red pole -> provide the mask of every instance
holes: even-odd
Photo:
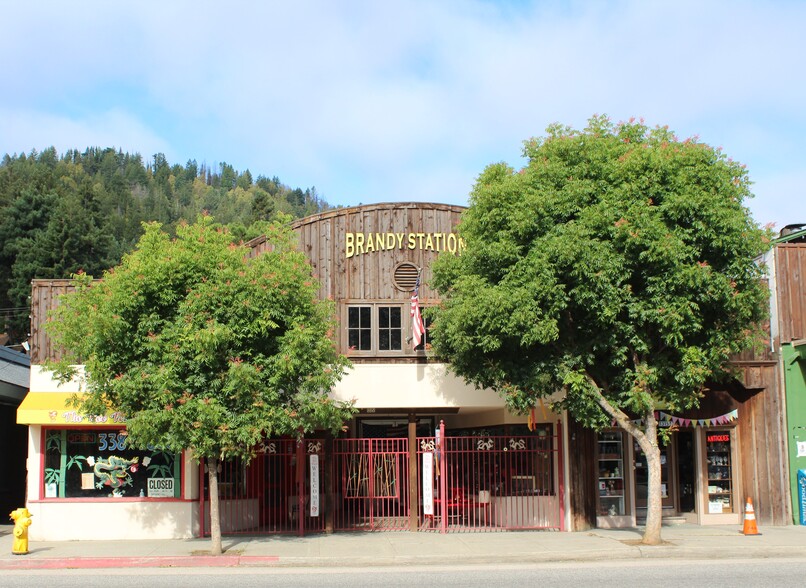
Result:
[[[367,439],[368,447],[368,477],[369,475],[368,484],[368,500],[370,529],[374,529],[374,513],[375,495],[374,478],[375,480],[374,470],[373,439]]]
[[[205,499],[204,487],[205,477],[205,459],[200,459],[199,466],[199,495],[200,525],[200,536],[204,537],[206,532]]]
[[[446,446],[444,421],[440,420],[440,438],[437,447],[437,452],[439,456],[440,480],[440,494],[441,516],[441,533],[446,533],[447,529],[447,518],[448,514],[447,505],[448,498],[447,493],[447,478],[446,480],[447,469],[446,465],[447,457]]]
[[[296,448],[297,468],[297,503],[298,525],[298,536],[302,537],[304,534],[304,521],[305,513],[304,505],[305,501],[304,486],[304,480],[306,464],[303,439],[298,439]]]
[[[559,523],[560,531],[565,531],[565,506],[564,501],[565,497],[564,480],[564,466],[563,443],[563,429],[561,420],[558,420],[557,425],[557,445],[558,449],[557,453],[558,457],[558,487],[559,513],[560,519]]]

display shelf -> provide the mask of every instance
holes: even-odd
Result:
[[[708,506],[708,513],[713,514],[729,513],[734,511],[733,497],[732,464],[730,438],[729,432],[707,432],[706,439],[706,471]]]
[[[622,516],[626,514],[624,473],[623,442],[621,432],[605,432],[600,434],[598,441],[598,457],[597,464],[599,476],[599,489],[598,512],[599,516]]]

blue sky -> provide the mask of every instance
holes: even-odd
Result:
[[[713,0],[564,2],[516,0],[504,1],[238,1],[36,1],[0,0],[0,50],[4,63],[0,94],[0,153],[110,146],[148,157],[162,151],[171,163],[229,163],[238,170],[278,177],[291,187],[314,187],[331,205],[410,200],[464,204],[477,175],[490,163],[504,161],[520,168],[522,142],[557,121],[580,129],[591,115],[605,113],[616,121],[638,116],[651,125],[669,125],[681,138],[695,135],[748,166],[756,197],[747,204],[760,224],[806,222],[806,2],[791,0],[727,1]]]

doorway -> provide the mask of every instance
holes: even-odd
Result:
[[[662,507],[665,515],[675,512],[676,496],[676,472],[673,466],[675,459],[674,443],[671,439],[667,444],[660,447],[661,475],[661,487]],[[646,456],[637,442],[633,441],[635,498],[636,514],[637,518],[645,518],[648,499],[648,470]]]
[[[691,513],[695,512],[696,463],[695,456],[695,443],[693,431],[678,431],[675,435],[676,439],[675,441],[677,452],[677,466],[679,501],[679,513]]]

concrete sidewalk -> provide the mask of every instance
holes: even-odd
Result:
[[[358,567],[413,564],[453,565],[458,564],[582,561],[652,558],[701,559],[756,558],[806,558],[806,526],[764,527],[758,536],[744,536],[738,526],[700,527],[691,524],[663,528],[664,545],[650,547],[640,545],[641,530],[637,529],[597,530],[569,533],[547,532],[458,533],[442,535],[433,533],[387,532],[369,533],[363,532],[308,536],[224,537],[225,554],[217,557],[210,556],[210,539],[168,540],[31,542],[28,555],[12,555],[12,526],[0,526],[0,570],[145,567],[263,566],[308,567],[353,566]]]

